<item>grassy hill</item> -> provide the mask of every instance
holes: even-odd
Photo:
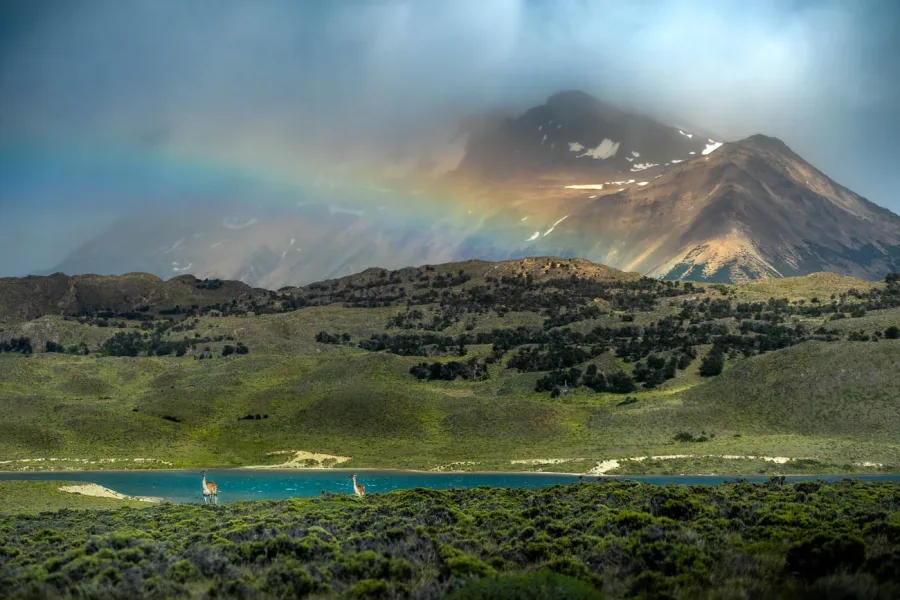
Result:
[[[666,284],[578,260],[550,258],[496,263],[472,262],[394,271],[371,270],[342,280],[228,300],[176,310],[170,298],[138,315],[56,312],[25,321],[8,318],[0,342],[26,336],[33,340],[32,353],[0,352],[0,468],[147,468],[275,464],[287,459],[281,452],[308,451],[352,458],[340,466],[433,469],[527,469],[617,473],[657,471],[722,473],[876,471],[900,469],[900,340],[885,338],[886,329],[900,324],[900,292],[895,284],[863,287],[854,279],[820,275],[739,286]],[[634,389],[618,392],[588,376],[590,365],[607,380],[621,373]],[[482,375],[437,380],[472,361]],[[707,357],[721,355],[723,373],[701,376]],[[663,460],[625,461],[597,470],[606,460],[683,455]],[[419,380],[410,370],[423,362],[431,365]],[[65,350],[44,353],[48,341]],[[759,457],[802,459],[781,463]]]

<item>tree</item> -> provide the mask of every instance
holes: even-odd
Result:
[[[887,339],[900,339],[900,329],[896,326],[889,326],[885,331],[883,336]]]
[[[705,377],[716,376],[720,374],[724,367],[724,357],[720,349],[714,349],[702,360],[699,372],[701,376]]]
[[[223,357],[228,356],[235,353],[235,347],[229,344],[226,344],[223,348],[221,353]]]
[[[608,388],[610,392],[624,394],[635,391],[637,387],[633,379],[627,374],[621,371],[619,371],[612,374],[608,377]]]
[[[238,342],[237,345],[236,350],[237,354],[245,355],[249,353],[249,348],[241,342]]]

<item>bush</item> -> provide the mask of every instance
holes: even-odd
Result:
[[[590,584],[571,577],[545,571],[520,575],[505,575],[478,579],[447,596],[448,600],[555,600],[559,599],[576,600],[601,600],[605,597]]]
[[[797,543],[789,550],[787,556],[786,567],[790,572],[810,581],[833,574],[844,572],[854,572],[860,568],[865,561],[866,547],[862,539],[851,535],[820,532],[813,536]]]
[[[371,599],[384,598],[389,595],[389,587],[387,582],[382,579],[363,579],[352,587],[349,592],[349,597],[355,599]]]
[[[721,351],[714,349],[702,360],[699,372],[701,376],[706,377],[717,376],[723,371],[724,365],[724,357]]]
[[[361,501],[339,494],[281,501],[239,502],[212,507],[174,504],[155,508],[94,511],[66,510],[29,515],[0,515],[0,597],[88,597],[342,597],[453,598],[599,598],[599,589],[608,589],[618,597],[665,598],[818,598],[834,584],[845,593],[826,597],[900,598],[900,529],[895,516],[900,483],[851,481],[789,483],[782,476],[765,483],[734,482],[713,486],[662,486],[615,480],[552,486],[535,490],[487,488],[440,491],[421,489],[369,494]]]

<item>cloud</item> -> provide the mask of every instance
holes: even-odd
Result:
[[[430,151],[459,157],[459,147],[448,145],[463,118],[491,109],[523,110],[561,89],[581,89],[614,103],[657,114],[683,127],[698,126],[729,139],[761,132],[779,136],[836,179],[887,205],[893,200],[880,194],[900,185],[890,158],[899,152],[897,41],[890,34],[899,9],[890,1],[704,0],[346,0],[341,2],[205,0],[86,0],[78,3],[48,0],[37,3],[5,3],[0,14],[0,112],[6,146],[29,144],[145,148],[173,156],[199,156],[227,164],[249,165],[285,172],[316,162],[332,166],[442,159]],[[28,202],[28,191],[16,173],[16,194],[10,195],[12,175],[0,165],[0,221],[10,202]]]
[[[27,117],[30,126],[71,131],[72,135],[128,136],[153,144],[213,145],[220,137],[239,142],[239,148],[251,153],[261,146],[349,145],[367,140],[389,141],[400,151],[409,140],[411,127],[427,135],[467,113],[498,105],[525,108],[562,87],[577,87],[617,102],[678,114],[730,136],[797,116],[789,108],[825,98],[815,109],[832,111],[890,101],[891,95],[867,67],[870,30],[857,3],[774,0],[705,2],[466,0],[356,0],[326,3],[273,0],[263,3],[164,0],[126,3],[96,0],[43,10],[27,34],[8,40],[0,83],[4,109]]]

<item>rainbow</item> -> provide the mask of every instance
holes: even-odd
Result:
[[[110,209],[151,207],[161,203],[215,202],[221,200],[250,210],[262,206],[290,207],[316,205],[340,212],[365,214],[365,218],[400,226],[410,232],[451,230],[478,245],[508,248],[525,244],[536,229],[546,230],[560,215],[539,215],[507,205],[497,206],[485,201],[484,195],[464,190],[441,190],[432,182],[419,181],[401,188],[392,186],[371,173],[345,172],[276,155],[163,149],[145,146],[77,140],[31,140],[14,143],[6,140],[0,148],[0,187],[6,202],[29,202],[32,193],[59,203],[104,200]]]

